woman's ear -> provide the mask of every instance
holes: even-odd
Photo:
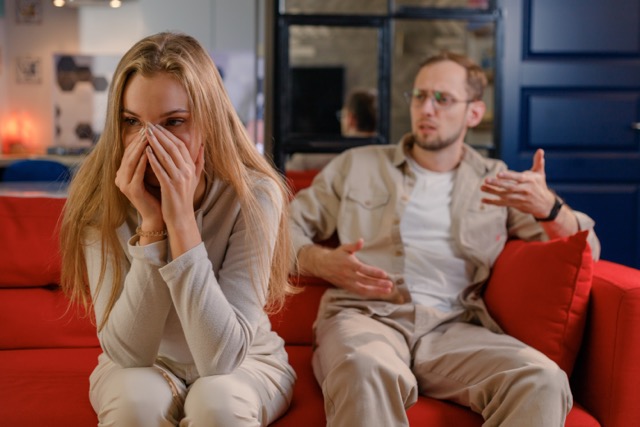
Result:
[[[478,125],[482,120],[486,111],[486,104],[481,99],[477,101],[473,101],[469,103],[469,107],[467,111],[467,127],[472,128]]]

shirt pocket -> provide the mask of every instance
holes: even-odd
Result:
[[[390,221],[393,216],[393,208],[390,204],[391,197],[388,191],[384,190],[358,190],[352,189],[347,193],[346,202],[343,207],[344,211],[339,226],[341,229],[341,234],[350,241],[354,241],[361,237],[365,239],[365,244],[369,243],[377,238],[383,233],[390,228],[390,224],[384,223]]]

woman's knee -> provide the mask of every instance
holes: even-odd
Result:
[[[176,425],[180,417],[179,397],[172,392],[170,386],[166,384],[164,378],[157,378],[160,374],[155,368],[131,368],[125,369],[113,370],[103,387],[108,387],[108,390],[100,390],[101,397],[98,402],[99,407],[94,408],[98,415],[101,425],[171,426]]]
[[[194,427],[207,426],[225,427],[256,426],[262,425],[266,415],[262,413],[260,399],[255,390],[246,384],[230,381],[227,375],[219,377],[204,377],[197,380],[190,388],[185,403],[185,425]]]

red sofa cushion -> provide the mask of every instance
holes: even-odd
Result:
[[[506,333],[537,349],[554,361],[570,376],[583,337],[593,273],[593,264],[590,248],[586,240],[587,231],[582,231],[573,236],[546,242],[526,242],[518,240],[509,241],[496,262],[485,292],[484,298],[490,313]]]
[[[99,345],[95,327],[87,316],[80,315],[80,310],[69,306],[69,302],[59,287],[46,288],[24,288],[0,289],[0,349],[16,349],[62,347],[95,347]]]
[[[66,198],[15,197],[1,196],[0,201],[0,234],[2,241],[0,248],[0,287],[13,287],[18,286],[33,287],[59,283],[60,273],[60,263],[58,233],[58,221]]]

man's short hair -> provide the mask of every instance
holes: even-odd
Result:
[[[377,94],[375,90],[365,89],[356,89],[349,93],[344,106],[345,109],[353,114],[356,120],[358,131],[367,132],[375,132],[377,129]]]
[[[467,90],[471,100],[481,100],[485,89],[487,85],[487,78],[485,73],[481,67],[474,61],[470,58],[466,56],[447,51],[443,51],[424,60],[420,65],[419,70],[426,66],[445,61],[452,61],[463,67],[467,73]]]

